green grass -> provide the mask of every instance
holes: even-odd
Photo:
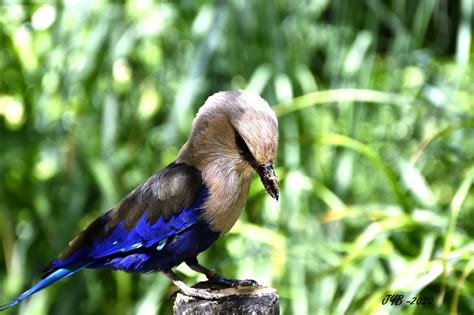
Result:
[[[474,168],[474,89],[473,6],[471,0],[397,1],[220,1],[130,2],[123,4],[91,3],[51,5],[7,2],[0,5],[0,244],[0,303],[14,296],[37,280],[43,267],[80,230],[148,176],[172,161],[187,137],[194,114],[210,93],[226,89],[250,89],[265,97],[278,115],[280,130],[277,172],[281,182],[281,201],[275,204],[255,177],[244,214],[233,230],[200,256],[202,261],[230,277],[254,278],[279,290],[282,314],[472,314],[474,310]],[[25,301],[10,314],[166,314],[172,312],[169,297],[175,288],[159,274],[133,275],[117,272],[88,270],[57,284]],[[381,305],[386,294],[403,294],[406,300],[416,296],[433,297],[433,305]],[[201,278],[184,266],[178,269],[190,284]]]

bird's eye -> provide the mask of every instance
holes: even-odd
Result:
[[[235,141],[241,155],[244,159],[252,165],[257,165],[256,161],[247,145],[247,144],[237,130],[235,130]]]

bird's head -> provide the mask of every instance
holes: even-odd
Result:
[[[278,124],[276,116],[266,101],[257,94],[245,91],[223,91],[210,96],[200,109],[193,122],[193,128],[189,140],[181,150],[178,159],[192,164],[201,169],[208,168],[220,173],[231,172],[238,172],[244,176],[249,176],[253,169],[257,172],[267,192],[277,200],[279,196],[278,181],[273,168],[276,156],[278,141]]]

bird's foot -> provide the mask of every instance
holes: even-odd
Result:
[[[216,284],[228,287],[249,286],[257,286],[259,285],[257,281],[250,279],[239,280],[237,279],[232,279],[226,278],[216,273],[214,276],[208,279],[208,282],[212,284]]]

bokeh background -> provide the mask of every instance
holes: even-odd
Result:
[[[279,117],[280,137],[277,172],[281,180],[281,201],[275,204],[265,193],[255,177],[245,211],[235,228],[199,258],[229,277],[252,278],[279,289],[282,314],[472,314],[474,310],[474,69],[473,27],[474,7],[472,0],[257,1],[223,0],[154,2],[147,0],[111,4],[104,1],[82,1],[18,3],[6,0],[0,6],[0,242],[0,302],[6,302],[38,280],[41,270],[80,230],[154,172],[171,163],[187,137],[195,112],[210,94],[225,89],[255,90],[268,100]],[[160,274],[132,275],[121,272],[87,270],[49,288],[12,309],[9,314],[166,314],[171,312],[170,294],[176,289]],[[426,296],[432,305],[381,305],[386,294],[403,294],[406,300]],[[189,284],[204,279],[182,265],[179,271]]]

